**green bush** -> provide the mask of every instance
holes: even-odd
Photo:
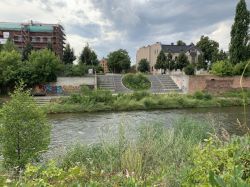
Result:
[[[195,148],[190,159],[192,166],[186,176],[184,177],[183,186],[245,186],[249,186],[250,182],[250,147],[249,149],[250,141],[250,136],[247,135],[243,137],[235,137],[231,138],[224,135],[228,140],[228,142],[224,142],[216,138],[212,138],[206,139],[206,143],[198,146]]]
[[[233,73],[235,75],[239,75],[241,76],[245,68],[246,67],[247,66],[244,76],[250,76],[250,65],[246,66],[248,65],[247,64],[247,62],[240,62],[242,63],[238,63],[234,66]]]
[[[190,65],[187,65],[184,69],[185,74],[188,75],[194,75],[195,73],[195,68],[193,64],[188,64]]]
[[[124,76],[122,81],[124,85],[128,88],[132,90],[138,91],[143,90],[147,90],[151,87],[151,83],[148,79],[147,77],[142,74],[138,73],[140,74],[127,74]]]
[[[9,169],[16,169],[19,171],[24,168],[27,163],[37,160],[41,154],[41,153],[46,151],[50,142],[50,130],[51,128],[47,120],[45,113],[38,107],[33,99],[30,95],[30,91],[24,91],[22,85],[18,88],[17,88],[11,96],[11,100],[5,104],[0,111],[0,115],[1,121],[0,130],[2,153],[4,160],[4,166]]]
[[[217,62],[213,64],[212,63],[211,73],[215,75],[222,76],[232,76],[233,74],[233,65],[228,61],[219,61]]]
[[[212,99],[212,95],[206,92],[197,91],[193,94],[193,98],[201,100],[211,100]]]

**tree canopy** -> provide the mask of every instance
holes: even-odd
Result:
[[[186,43],[181,40],[178,40],[177,43],[178,46],[186,46]]]
[[[155,65],[155,69],[163,69],[164,71],[165,72],[169,64],[168,63],[167,57],[166,56],[163,50],[162,49],[157,57],[156,63]]]
[[[213,40],[209,39],[209,37],[207,36],[201,36],[200,40],[196,45],[203,53],[203,57],[206,62],[211,61],[209,62],[213,63],[217,61],[217,57],[219,50],[219,43]]]
[[[143,72],[149,72],[150,70],[150,66],[148,61],[146,60],[148,59],[141,59],[138,65],[138,69],[137,67],[138,71]]]
[[[175,69],[180,69],[181,70],[189,64],[188,57],[184,54],[186,53],[180,53],[178,57],[177,58],[176,65]]]
[[[75,57],[73,48],[70,47],[70,43],[69,45],[68,43],[64,49],[63,54],[63,63],[66,64],[73,64],[74,60],[76,60],[76,55]]]
[[[96,66],[98,63],[98,61],[96,53],[90,48],[88,44],[83,48],[81,55],[80,53],[79,63],[87,65],[91,65]]]
[[[239,63],[246,60],[250,57],[249,52],[250,54],[249,41],[250,41],[249,34],[250,14],[248,10],[247,11],[247,6],[245,0],[240,0],[236,8],[236,13],[234,21],[234,23],[232,26],[231,35],[231,39],[229,51],[230,55],[230,61],[234,64]]]
[[[108,65],[111,72],[117,73],[126,72],[130,69],[130,65],[131,63],[130,58],[127,51],[123,49],[119,49],[119,50],[109,53],[108,58]]]
[[[11,96],[11,100],[6,104],[3,107],[0,111],[1,122],[0,131],[1,140],[2,152],[4,159],[4,164],[6,168],[11,168],[12,170],[15,166],[19,171],[24,168],[27,163],[31,162],[36,160],[41,153],[47,150],[50,142],[50,131],[51,127],[46,119],[46,115],[42,109],[36,105],[35,101],[32,98],[29,91],[24,91],[22,87],[18,87]]]

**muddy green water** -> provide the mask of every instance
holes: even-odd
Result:
[[[117,134],[118,126],[122,123],[129,129],[132,134],[140,125],[147,123],[163,123],[166,127],[170,128],[178,118],[186,117],[193,118],[201,122],[201,124],[206,125],[206,123],[210,123],[214,124],[215,128],[223,127],[232,134],[239,134],[241,133],[238,127],[237,119],[243,122],[244,116],[243,107],[228,107],[226,108],[203,108],[175,110],[142,111],[123,112],[95,113],[69,114],[63,114],[49,115],[49,119],[53,125],[51,147],[52,150],[59,149],[63,149],[73,144],[80,143],[89,144],[98,142],[102,136],[111,136]],[[247,116],[248,124],[250,123],[250,107],[247,108]]]

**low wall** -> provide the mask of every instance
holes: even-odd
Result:
[[[221,77],[210,75],[201,75],[199,76],[189,76],[188,93],[193,93],[197,91],[205,91],[213,93],[216,93],[228,91],[241,88],[240,83],[241,76],[227,77]],[[246,77],[248,78],[243,78],[242,85],[245,88],[249,88],[250,90],[250,77]]]
[[[57,78],[57,82],[53,82],[48,84],[42,85],[38,85],[33,88],[33,94],[38,95],[62,95],[76,92],[80,91],[82,85],[83,86],[87,86],[93,88],[97,87],[96,86],[96,80],[95,76],[88,76],[84,77],[59,77]]]
[[[185,93],[188,93],[189,85],[189,76],[183,75],[172,75],[170,76],[179,88],[180,89]]]

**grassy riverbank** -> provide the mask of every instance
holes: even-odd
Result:
[[[250,102],[249,97],[245,97],[245,101],[240,97],[240,93],[235,93],[235,97],[230,96],[222,95],[213,96],[207,93],[198,92],[192,95],[188,95],[176,93],[162,94],[151,94],[147,92],[136,92],[132,94],[122,94],[114,96],[108,91],[99,90],[95,91],[84,90],[79,94],[74,94],[67,98],[62,99],[57,102],[48,104],[42,108],[48,113],[63,113],[86,112],[111,111],[123,111],[144,110],[167,109],[190,108],[213,107],[222,107],[237,106],[241,106],[245,103],[248,105]]]
[[[224,186],[246,186],[250,184],[249,151],[250,138],[247,134],[242,137],[229,136],[225,131],[218,132],[209,124],[200,123],[192,119],[183,118],[176,121],[172,128],[166,128],[164,124],[155,123],[141,125],[134,134],[138,138],[131,138],[129,129],[126,129],[126,124],[120,124],[118,128],[118,134],[101,139],[100,143],[91,145],[77,145],[70,147],[64,155],[56,156],[50,161],[46,160],[42,163],[28,164],[26,168],[20,176],[16,177],[7,171],[0,170],[0,185],[13,186],[91,186],[97,187],[102,186],[169,186],[173,187],[178,186],[211,186],[217,184],[216,186],[223,186],[218,184],[225,184]]]

